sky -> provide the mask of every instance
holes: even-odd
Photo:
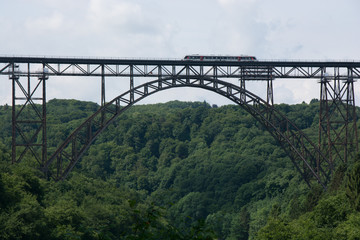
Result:
[[[343,60],[360,60],[360,31],[356,30],[360,22],[360,1],[356,0],[230,0],[13,0],[0,0],[0,55],[33,56],[56,56],[173,59],[182,59],[186,54],[253,55],[262,60],[328,60],[332,59]],[[100,79],[93,78],[65,78],[53,77],[47,81],[47,98],[73,99],[100,102]],[[316,80],[274,80],[274,99],[276,103],[294,104],[320,97],[320,87]],[[158,93],[143,100],[140,104],[162,102],[173,100],[190,101],[205,101],[211,104],[223,105],[232,103],[223,97],[204,90],[185,88]],[[126,91],[129,85],[126,79],[106,78],[106,97],[108,101]],[[11,103],[11,87],[9,79],[3,76],[0,79],[0,104]],[[247,83],[248,89],[265,98],[266,82]],[[355,89],[357,106],[360,101],[359,85],[357,82]]]

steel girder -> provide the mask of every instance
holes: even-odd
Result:
[[[130,76],[130,66],[133,66],[133,77],[149,77],[157,75],[161,70],[163,77],[176,77],[180,76],[207,77],[232,78],[239,78],[243,76],[247,76],[247,80],[267,80],[263,78],[267,74],[268,69],[272,69],[274,78],[291,78],[320,79],[323,67],[329,69],[334,68],[351,69],[354,78],[360,78],[360,62],[328,61],[264,61],[242,62],[193,61],[177,60],[155,60],[133,59],[92,59],[70,58],[24,57],[0,57],[0,63],[4,63],[4,66],[0,66],[0,75],[9,75],[9,69],[11,61],[20,64],[45,65],[49,75],[66,76]],[[19,72],[19,76],[36,75],[38,74],[36,67],[32,67],[32,72],[28,73],[27,71]],[[347,78],[347,72],[339,76]],[[216,67],[216,77],[214,73],[214,67]]]
[[[295,125],[272,106],[262,99],[241,87],[217,79],[207,78],[197,79],[165,78],[161,78],[133,88],[117,97],[108,103],[100,109],[72,133],[48,160],[43,169],[46,174],[57,180],[65,179],[84,153],[99,134],[118,116],[134,104],[144,98],[157,92],[172,88],[181,87],[194,87],[201,88],[215,92],[231,100],[241,106],[265,126],[290,156],[295,166],[309,185],[314,179],[318,182],[325,188],[330,176],[327,170],[321,168],[319,172],[316,171],[316,160],[318,156],[322,157],[322,163],[328,162],[316,146]],[[241,96],[246,95],[246,102]]]

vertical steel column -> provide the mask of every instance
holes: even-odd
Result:
[[[31,91],[31,87],[30,72],[30,63],[27,64],[28,72],[27,76],[28,80],[28,88],[27,93],[30,97]]]
[[[177,76],[176,71],[176,67],[174,64],[172,67],[172,85],[175,86],[176,84],[176,74]]]
[[[134,80],[133,69],[133,65],[130,65],[130,101],[131,103],[134,102]]]
[[[200,85],[204,85],[204,66],[201,65],[200,68]]]
[[[190,84],[190,69],[189,65],[184,66],[186,67],[186,84]]]
[[[274,102],[273,89],[273,83],[272,68],[269,67],[267,73],[268,71],[267,76],[267,104],[268,104],[273,106]]]
[[[101,107],[103,107],[104,106],[106,102],[105,95],[105,67],[103,63],[101,66]]]
[[[348,123],[346,131],[346,137],[347,141],[346,143],[349,147],[347,152],[346,153],[349,151],[350,156],[354,157],[355,155],[354,153],[359,151],[358,140],[357,119],[355,102],[354,83],[353,69],[352,68],[348,68],[348,76],[346,85],[347,89],[346,88],[347,98],[346,104],[347,114],[347,123]],[[347,159],[347,155],[345,159]]]
[[[239,82],[240,80],[240,89],[241,87],[240,96],[240,100],[242,104],[243,102],[243,105],[246,101],[246,95],[244,90],[246,89],[245,80],[245,71],[244,67],[241,67],[240,77]]]
[[[39,79],[43,83],[42,88],[42,135],[42,157],[41,161],[42,161],[41,165],[42,169],[44,167],[47,160],[47,123],[46,118],[47,120],[46,105],[46,81],[48,78],[45,71],[46,70],[45,65],[46,64],[43,64],[42,69],[43,70],[42,75]],[[29,87],[28,85],[29,93],[30,95],[30,76],[28,80],[29,82]],[[30,72],[30,65],[27,66],[29,67],[28,72]]]
[[[101,106],[100,106],[102,109],[103,105],[104,107],[106,102],[105,97],[105,68],[104,64],[101,64]],[[104,124],[105,120],[105,112],[103,109],[101,112],[101,124]],[[73,150],[75,148],[74,146]],[[74,153],[73,154],[74,156]]]
[[[320,99],[319,122],[319,129],[318,146],[320,150],[325,156],[329,161],[331,173],[333,169],[333,161],[332,148],[330,136],[330,132],[329,103],[328,96],[329,88],[328,90],[329,81],[327,78],[326,68],[321,69],[320,90]],[[319,156],[317,160],[317,173],[320,174],[320,167],[322,162],[320,161],[321,157]]]
[[[351,68],[348,68],[346,74],[342,72],[340,68],[334,68],[334,75],[332,76],[327,74],[325,67],[321,73],[321,79],[319,124],[319,147],[320,149],[330,162],[330,168],[333,169],[340,162],[348,162],[349,158],[354,157],[355,153],[358,149],[356,119],[357,121],[355,102],[353,72]],[[321,163],[318,159],[317,164],[319,169]]]
[[[157,69],[158,67],[158,79],[161,80],[162,78],[162,66],[160,65],[158,65]],[[161,89],[162,87],[162,81],[159,81],[158,84],[158,88]]]
[[[218,70],[216,64],[213,68],[214,81],[213,85],[214,84],[213,86],[216,90],[218,87]]]
[[[19,77],[15,75],[15,63],[11,63],[11,72],[10,78],[12,81],[12,162],[13,164],[17,162],[16,159],[17,159],[16,152],[16,101],[15,103],[16,95],[16,81],[17,81]]]

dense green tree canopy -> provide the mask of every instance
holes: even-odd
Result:
[[[325,194],[319,186],[309,189],[284,152],[268,132],[239,106],[231,105],[219,107],[210,105],[205,102],[184,102],[175,101],[163,104],[140,105],[130,108],[100,135],[65,181],[57,182],[45,180],[29,161],[14,165],[10,165],[11,127],[11,107],[0,105],[0,239],[359,239],[360,219],[359,198],[360,194],[359,165],[355,160],[341,166],[335,175],[330,190]],[[48,137],[49,155],[80,124],[99,108],[97,104],[72,100],[54,100],[48,102]],[[292,120],[314,140],[317,136],[319,102],[313,100],[311,104],[284,105],[275,106]]]

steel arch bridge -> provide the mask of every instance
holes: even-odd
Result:
[[[288,154],[293,163],[309,186],[314,179],[325,188],[337,163],[346,162],[350,154],[357,150],[357,134],[354,83],[360,76],[360,62],[291,62],[263,61],[241,62],[165,60],[90,59],[70,58],[0,57],[0,62],[5,65],[0,68],[0,75],[8,75],[12,82],[12,162],[20,162],[28,151],[36,158],[43,172],[57,180],[65,178],[98,135],[118,116],[135,103],[154,93],[172,88],[187,87],[202,88],[226,97],[246,110],[266,128]],[[50,76],[94,76],[101,77],[101,108],[76,129],[52,155],[48,158],[46,128],[46,82]],[[272,83],[275,78],[297,78],[318,79],[321,85],[320,100],[319,138],[317,144],[313,143],[303,132],[273,106],[273,90]],[[105,77],[124,77],[129,79],[129,90],[107,103],[105,99]],[[266,101],[245,89],[246,81],[265,81],[267,85]],[[134,87],[134,77],[148,77],[156,79]],[[27,124],[37,125],[37,130],[29,137],[23,131]],[[22,116],[27,104],[34,111],[33,119],[27,119]],[[223,79],[235,78],[240,81],[239,87]],[[42,96],[35,98],[35,92],[42,92]],[[37,101],[41,106],[40,110],[36,105]],[[17,157],[17,149],[22,149]],[[33,78],[38,80],[32,85]],[[20,66],[27,70],[20,70]]]

